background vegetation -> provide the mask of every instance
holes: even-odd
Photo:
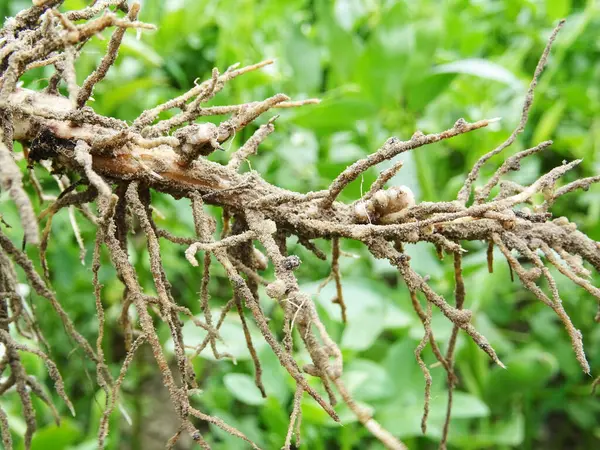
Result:
[[[518,181],[530,182],[563,159],[585,158],[571,178],[600,173],[600,4],[595,0],[421,0],[417,2],[382,0],[144,0],[140,19],[159,25],[157,33],[127,34],[116,66],[93,93],[97,112],[127,120],[191,87],[197,78],[209,78],[211,68],[276,58],[277,64],[235,80],[215,99],[214,104],[241,103],[284,92],[296,99],[318,96],[323,103],[283,113],[274,132],[250,164],[274,184],[300,191],[321,189],[351,162],[375,150],[392,134],[406,139],[417,129],[430,133],[450,127],[459,116],[471,121],[499,116],[503,119],[494,130],[489,128],[402,155],[405,165],[392,182],[409,185],[421,202],[453,199],[473,161],[505,138],[516,125],[528,81],[556,18],[568,18],[537,91],[530,124],[513,152],[549,138],[556,143],[539,157],[525,160]],[[450,447],[464,449],[583,449],[600,448],[600,402],[590,394],[591,380],[578,367],[567,334],[552,312],[510,279],[508,265],[498,257],[494,273],[488,275],[484,248],[473,244],[464,258],[468,308],[474,311],[475,325],[488,338],[509,370],[492,366],[487,356],[469,339],[459,339],[457,362],[460,384],[454,401]],[[424,330],[394,269],[362,255],[364,250],[344,241],[341,248],[357,256],[341,259],[349,323],[342,325],[331,284],[317,295],[321,316],[344,352],[347,382],[356,399],[373,409],[376,419],[414,449],[436,448],[445,411],[445,373],[441,367],[432,369],[434,384],[428,435],[420,432],[424,382],[413,352]],[[196,400],[208,413],[219,416],[265,448],[279,448],[284,441],[294,384],[267,347],[259,347],[268,399],[263,399],[253,383],[252,370],[238,321],[232,316],[222,329],[227,351],[237,357],[237,363],[199,359],[194,363],[204,382]],[[34,436],[34,449],[94,449],[103,394],[94,383],[94,368],[70,342],[47,304],[30,296],[78,414],[71,419],[65,409],[62,428],[56,428],[45,405],[37,401],[38,419],[47,425]],[[121,408],[114,414],[108,449],[160,449],[176,427],[164,405],[166,397],[149,355],[138,356],[124,384]],[[97,325],[91,281],[92,227],[79,220],[88,251],[83,267],[65,210],[55,218],[48,256],[53,286],[78,328],[90,341],[96,338]],[[345,426],[337,426],[311,399],[303,404],[302,449],[376,449],[382,447],[342,409]],[[596,302],[585,292],[565,283],[565,307],[583,336],[594,375],[600,371],[600,330],[592,323]],[[183,258],[183,249],[163,243],[163,259],[178,301],[198,313],[199,272]],[[600,240],[600,190],[597,186],[556,203],[554,214],[567,214],[593,239]],[[125,353],[118,324],[122,288],[113,271],[103,265],[101,279],[112,345],[105,349],[108,362],[118,368]],[[447,296],[453,295],[452,260],[438,261],[432,246],[418,244],[409,249],[415,270],[430,275],[433,289]],[[161,226],[182,234],[194,233],[188,204],[165,197],[158,199]],[[308,291],[315,292],[330,268],[290,240],[289,245],[305,261],[297,273]],[[84,78],[98,63],[108,40],[95,39],[79,60],[78,75]],[[15,392],[1,397],[16,441],[24,428]],[[140,274],[140,283],[152,289],[144,242],[129,249]],[[213,428],[210,438],[214,449],[242,448],[242,442]],[[217,272],[210,281],[214,305],[230,299],[229,288]],[[345,190],[344,200],[355,200],[376,176],[375,170]],[[452,324],[434,312],[433,328],[441,344],[449,337]],[[27,1],[1,0],[0,16],[10,16],[31,3]],[[0,208],[7,223],[19,223],[9,198],[1,193]],[[41,361],[24,353],[29,372],[44,380],[47,375]],[[40,71],[25,78],[25,87],[42,88],[51,72]],[[204,336],[190,326],[187,340],[194,345]],[[274,308],[273,330],[280,326],[281,312]],[[45,191],[57,190],[51,178],[45,177]],[[69,0],[65,8],[83,7],[84,1]],[[231,145],[232,150],[250,136],[237,136]],[[426,350],[426,363],[435,358]],[[20,240],[18,229],[10,236]]]

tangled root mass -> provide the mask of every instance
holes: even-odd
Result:
[[[336,200],[345,187],[367,170],[402,153],[486,127],[493,119],[469,123],[460,118],[450,129],[434,134],[415,133],[408,141],[391,138],[376,151],[346,168],[325,190],[303,194],[272,186],[254,171],[239,173],[243,162],[256,153],[260,144],[274,131],[276,116],[258,128],[225,165],[210,161],[210,155],[235,134],[272,109],[304,106],[316,100],[294,102],[283,94],[241,105],[205,106],[231,80],[272,63],[268,61],[246,67],[231,66],[222,73],[214,68],[211,78],[175,98],[144,112],[131,123],[98,114],[85,104],[116,59],[125,31],[153,29],[152,25],[137,21],[140,6],[121,0],[100,0],[81,10],[59,12],[60,0],[34,0],[34,6],[7,20],[0,32],[0,181],[17,208],[26,244],[38,247],[43,274],[39,274],[26,254],[12,243],[0,226],[0,342],[5,349],[0,365],[0,395],[14,387],[19,396],[26,425],[25,447],[29,449],[36,424],[32,395],[40,397],[60,419],[42,386],[26,372],[19,354],[30,352],[44,360],[59,396],[72,408],[56,364],[43,351],[17,343],[16,333],[45,344],[35,318],[18,292],[15,265],[23,270],[32,289],[52,305],[67,332],[97,367],[96,379],[108,396],[98,428],[98,447],[104,448],[109,430],[109,418],[118,401],[120,387],[138,348],[149,344],[180,424],[167,444],[169,449],[186,433],[203,448],[210,448],[196,424],[204,420],[257,447],[249,438],[217,417],[205,414],[190,403],[190,395],[197,387],[191,359],[208,350],[218,359],[232,357],[218,351],[219,330],[229,309],[238,313],[255,370],[256,386],[265,395],[262,372],[248,324],[250,319],[297,385],[284,449],[300,440],[301,398],[310,395],[334,420],[340,421],[333,407],[340,398],[375,437],[391,450],[407,448],[355,401],[342,381],[343,365],[341,352],[320,319],[311,297],[300,290],[294,271],[302,261],[286,251],[285,237],[292,235],[318,259],[328,258],[314,243],[315,239],[332,240],[331,273],[325,282],[334,281],[341,317],[346,318],[339,264],[341,239],[361,241],[374,257],[388,260],[405,282],[425,333],[414,354],[427,382],[422,429],[426,432],[431,375],[420,354],[428,344],[447,375],[449,395],[441,448],[446,446],[456,375],[453,368],[457,333],[464,332],[497,364],[504,367],[493,348],[472,324],[472,313],[464,308],[465,292],[462,266],[463,240],[487,242],[490,270],[494,246],[499,249],[524,287],[555,312],[569,334],[576,359],[585,373],[590,373],[581,337],[564,308],[549,266],[553,267],[600,300],[600,290],[591,284],[587,264],[600,271],[600,246],[563,217],[553,219],[550,209],[557,198],[598,181],[600,177],[584,178],[558,188],[560,178],[581,161],[564,162],[526,187],[502,179],[524,159],[551,146],[548,141],[508,157],[486,184],[472,192],[483,164],[510,146],[525,127],[535,88],[562,22],[556,27],[539,62],[525,100],[519,125],[504,143],[483,156],[470,171],[456,199],[444,202],[416,204],[409,188],[385,185],[402,166],[399,162],[381,174],[364,196],[350,205]],[[45,256],[53,217],[65,207],[71,215],[77,208],[97,228],[92,267],[99,330],[95,346],[83,339],[48,283],[49,271]],[[101,250],[105,247],[124,287],[121,321],[128,351],[116,380],[108,370],[103,353],[104,325],[102,290],[98,277]],[[169,240],[185,248],[185,256],[193,266],[200,266],[196,254],[202,252],[200,305],[205,319],[199,320],[174,296],[161,257],[159,239]],[[413,268],[402,244],[426,241],[454,259],[455,297],[453,304],[433,290]],[[155,225],[150,192],[188,199],[195,227],[195,237],[177,236]],[[134,223],[145,236],[156,295],[144,294],[128,255],[128,239]],[[74,64],[87,41],[105,29],[113,29],[106,54],[80,87],[76,81]],[[223,267],[234,293],[219,317],[212,316],[208,288],[212,260]],[[18,86],[21,75],[42,65],[56,68],[44,91],[31,91]],[[445,354],[438,345],[431,324],[432,307],[438,308],[454,326]],[[284,310],[284,329],[273,330],[259,302],[259,285]],[[208,332],[205,340],[189,355],[183,337],[182,316]],[[38,164],[53,174],[62,192],[57,198],[44,193],[31,168]],[[171,366],[158,339],[155,316],[168,325],[177,365]],[[215,239],[216,221],[204,208],[208,204],[222,208],[224,228],[220,237]],[[15,141],[22,143],[30,177],[23,178],[13,147]],[[26,178],[46,208],[37,215],[23,184]],[[0,408],[3,448],[13,448],[6,413]],[[303,345],[312,361],[301,368],[294,358],[294,347]],[[194,121],[213,114],[229,116],[218,125]],[[309,376],[321,379],[323,397],[308,382]],[[72,227],[84,257],[84,245],[73,215]],[[271,265],[275,279],[267,281],[260,273]],[[179,112],[161,121],[160,113],[178,108]],[[65,84],[69,97],[59,95],[59,84]],[[293,341],[293,328],[298,329],[299,341]],[[135,322],[131,320],[130,309],[135,309]],[[260,242],[264,253],[253,246]],[[535,203],[539,193],[545,201]]]

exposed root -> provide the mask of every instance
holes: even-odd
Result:
[[[349,407],[356,415],[358,419],[378,440],[382,442],[385,447],[391,450],[408,450],[408,447],[399,441],[371,417],[370,413],[355,402],[350,395],[342,381],[339,378],[333,381],[340,394]]]
[[[98,433],[98,448],[105,447],[110,415],[117,404],[119,391],[139,345],[148,342],[180,424],[166,446],[172,449],[184,433],[205,450],[210,446],[195,425],[197,420],[208,422],[258,448],[242,432],[191,406],[190,395],[198,383],[190,361],[210,346],[215,359],[233,356],[218,351],[219,330],[231,308],[236,308],[255,369],[255,382],[264,397],[262,370],[246,317],[248,310],[265,341],[297,385],[283,449],[291,449],[294,433],[299,447],[302,396],[306,393],[337,422],[335,388],[359,421],[388,449],[407,448],[355,402],[342,381],[343,355],[321,320],[312,298],[301,291],[294,271],[303,263],[297,255],[287,253],[286,237],[293,236],[319,260],[327,257],[314,243],[314,239],[332,240],[331,274],[324,282],[334,281],[343,321],[347,321],[339,264],[341,238],[363,242],[374,257],[389,261],[405,282],[425,333],[414,353],[425,378],[425,407],[421,427],[425,434],[430,403],[431,373],[420,356],[428,342],[439,364],[446,370],[449,396],[441,443],[446,448],[456,377],[454,367],[456,343],[461,329],[497,364],[504,367],[494,349],[472,324],[472,312],[464,308],[465,292],[461,241],[487,242],[488,271],[493,272],[493,250],[496,245],[521,283],[556,313],[569,333],[577,360],[586,373],[590,373],[580,334],[563,308],[554,279],[538,253],[567,278],[600,300],[600,290],[591,284],[585,262],[600,272],[600,246],[562,217],[553,221],[547,211],[561,196],[599,181],[598,177],[585,178],[557,188],[560,178],[581,161],[571,161],[551,170],[526,187],[503,179],[508,172],[519,169],[520,160],[551,146],[547,141],[507,158],[468,206],[472,189],[485,162],[515,142],[526,125],[536,85],[562,21],[553,32],[532,78],[518,126],[506,141],[475,163],[455,201],[417,204],[408,187],[386,185],[402,166],[402,161],[382,172],[366,194],[348,205],[337,200],[344,188],[371,168],[402,153],[486,127],[495,119],[467,123],[463,118],[443,133],[416,133],[406,142],[392,137],[374,153],[348,166],[326,189],[305,194],[287,191],[266,182],[257,172],[238,173],[243,162],[258,152],[259,145],[274,131],[274,117],[258,128],[224,165],[209,160],[211,153],[271,109],[311,105],[315,100],[293,101],[283,94],[240,105],[205,106],[229,81],[273,63],[269,60],[242,68],[233,66],[221,73],[215,68],[210,78],[177,97],[144,112],[131,124],[100,115],[84,105],[116,59],[126,29],[147,30],[153,26],[136,21],[140,6],[120,0],[97,1],[81,10],[58,13],[59,0],[36,0],[33,7],[12,18],[0,32],[0,139],[0,181],[17,207],[26,243],[40,245],[40,261],[48,282],[52,277],[46,259],[53,216],[67,206],[83,261],[83,240],[73,213],[77,207],[97,228],[92,265],[92,280],[99,326],[95,349],[80,335],[48,284],[36,271],[34,263],[0,229],[0,340],[9,356],[0,362],[0,375],[9,367],[11,375],[0,385],[0,395],[14,386],[21,402],[26,428],[24,442],[27,449],[36,426],[31,394],[51,404],[40,385],[24,372],[18,352],[31,352],[44,360],[57,392],[70,407],[57,367],[44,352],[16,343],[11,332],[44,341],[17,292],[13,264],[20,266],[33,290],[51,303],[66,331],[96,365],[98,382],[108,396]],[[125,289],[120,316],[127,352],[116,382],[106,368],[103,348],[105,317],[99,273],[104,246]],[[159,237],[187,247],[183,254],[193,266],[198,266],[197,251],[204,252],[200,280],[200,307],[204,320],[194,317],[172,290],[161,256]],[[411,266],[403,244],[418,242],[432,243],[441,255],[454,255],[455,306],[435,292]],[[177,236],[155,225],[150,191],[191,200],[195,232],[193,237]],[[97,33],[115,26],[106,54],[80,87],[76,82],[75,63],[86,43]],[[128,237],[134,226],[145,239],[156,295],[144,294],[128,254]],[[217,318],[212,315],[209,285],[212,264],[222,265],[234,294]],[[41,202],[53,201],[36,217],[12,149],[15,140],[23,143],[30,172],[29,181]],[[43,93],[16,87],[25,71],[52,65],[56,70]],[[453,324],[447,355],[443,356],[430,325],[433,305]],[[39,163],[54,172],[62,192],[56,199],[47,196],[30,168]],[[259,301],[259,285],[284,313],[283,330],[272,330]],[[180,316],[208,332],[204,340],[187,356]],[[177,365],[171,367],[155,328],[160,320],[168,327]],[[216,220],[204,211],[204,204],[216,205],[223,210],[223,231],[216,241]],[[3,446],[13,448],[5,412],[0,409]],[[295,346],[303,346],[311,360],[301,368],[294,356]],[[220,123],[198,122],[203,116],[229,116]],[[513,249],[534,265],[528,270],[511,253]],[[323,396],[308,381],[316,376],[327,395]],[[70,98],[58,95],[58,85],[65,81]],[[547,281],[549,296],[535,283],[541,276]],[[175,108],[180,111],[161,121],[160,114]],[[87,204],[96,201],[99,216],[92,214]],[[426,312],[416,298],[420,292],[426,300]],[[260,272],[273,267],[274,279]],[[499,185],[499,193],[489,201],[490,193]],[[78,175],[72,184],[64,174]],[[40,239],[39,222],[46,220]],[[544,204],[534,204],[541,193]],[[257,240],[266,253],[253,246]]]
[[[440,444],[440,449],[445,449],[447,444],[453,399],[453,393],[456,382],[456,377],[454,371],[454,357],[456,344],[458,335],[459,327],[455,324],[452,330],[448,346],[446,357],[448,368],[447,375],[448,391],[448,395],[446,416],[443,428],[442,437]],[[465,288],[462,273],[462,257],[460,252],[455,252],[454,257],[455,295],[455,302],[457,310],[462,310],[464,305],[465,295]]]
[[[415,350],[415,355],[419,366],[424,375],[425,381],[424,406],[424,410],[421,423],[421,429],[424,435],[426,434],[427,428],[427,420],[429,413],[432,379],[429,369],[422,359],[422,352],[427,344],[432,338],[431,321],[432,310],[430,302],[427,302],[427,311],[422,320],[425,332],[423,337]],[[411,292],[411,297],[418,302],[415,294]]]
[[[294,398],[293,397],[292,411],[284,445],[281,450],[290,450],[292,443],[292,438],[295,434],[295,439],[296,447],[299,448],[301,436],[300,435],[300,427],[302,415],[301,406],[301,401],[303,392],[304,392],[302,388],[296,387]]]

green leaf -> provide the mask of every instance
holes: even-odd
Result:
[[[382,314],[393,314],[396,316],[395,321],[398,327],[408,326],[412,321],[410,316],[397,308],[395,305],[388,301],[387,290],[383,291],[374,283],[370,283],[368,279],[364,278],[360,279],[348,279],[343,282],[343,290],[344,300],[346,305],[348,322],[355,320],[360,322],[364,315],[374,311],[382,310]],[[331,282],[321,289],[316,299],[327,312],[329,316],[340,322],[339,305],[335,304],[331,301],[336,295],[335,283]],[[320,283],[316,282],[302,287],[305,292],[315,293]]]
[[[555,133],[566,107],[566,103],[564,100],[560,100],[552,105],[551,107],[544,112],[535,129],[532,139],[533,145],[536,145],[551,138]]]
[[[329,55],[328,61],[331,72],[327,77],[327,87],[336,88],[349,81],[349,75],[354,70],[357,57],[361,54],[362,50],[361,40],[359,36],[340,27],[330,11],[331,6],[327,0],[318,2],[316,5],[318,20],[316,27],[316,31],[319,35],[319,40],[328,51]]]
[[[378,107],[392,108],[396,106],[408,73],[404,71],[399,72],[394,69],[408,65],[410,50],[408,46],[398,48],[389,46],[389,42],[400,42],[405,43],[414,41],[414,31],[412,27],[404,27],[388,32],[379,29],[376,35],[372,36],[364,51],[357,61],[352,80],[361,87],[362,97],[368,96]]]
[[[276,149],[278,157],[291,164],[294,169],[298,171],[308,171],[312,175],[318,156],[318,142],[314,132],[306,129],[302,129],[298,128],[293,131],[289,139],[282,142]]]
[[[419,398],[412,401],[398,400],[377,409],[375,417],[381,424],[385,428],[400,438],[404,438],[422,435],[421,424],[424,403],[421,390]],[[481,418],[489,416],[489,410],[485,404],[474,396],[458,391],[454,391],[452,415],[453,420]],[[446,412],[447,392],[439,393],[433,393],[431,398],[428,425],[428,436],[441,436],[444,421]],[[408,386],[404,389],[413,389]]]
[[[253,379],[249,376],[245,374],[234,373],[230,373],[224,376],[224,384],[231,394],[238,400],[249,405],[260,405],[265,402],[265,398],[263,398]]]
[[[360,320],[349,320],[342,336],[341,345],[342,349],[350,349],[358,351],[362,351],[369,348],[383,330],[384,313],[382,308],[366,308]]]
[[[320,134],[343,130],[355,130],[357,120],[366,120],[373,116],[376,110],[373,104],[367,101],[360,95],[347,93],[333,98],[324,98],[319,105],[298,109],[292,120],[296,124],[305,128],[310,129]]]
[[[421,426],[421,420],[423,412],[423,404],[417,402],[406,404],[400,402],[396,402],[377,409],[375,415],[375,419],[386,429],[396,436],[403,438],[422,435]]]
[[[261,415],[266,425],[271,432],[278,434],[281,438],[285,439],[285,432],[289,424],[289,415],[282,403],[278,401],[276,397],[269,397],[261,408]]]
[[[439,278],[443,276],[443,270],[439,260],[434,253],[435,250],[429,245],[425,243],[418,243],[405,246],[405,253],[411,257],[411,264],[412,268],[423,276],[428,275],[432,278]]]
[[[555,20],[565,18],[567,17],[570,11],[571,7],[571,0],[546,0],[546,14],[550,20]]]
[[[417,344],[415,340],[405,338],[400,340],[392,346],[389,349],[382,365],[391,378],[395,386],[393,391],[394,395],[395,403],[406,406],[413,405],[417,408],[422,408],[423,404],[423,389],[425,384],[422,373],[416,362],[414,351]],[[444,380],[437,378],[434,372],[434,388],[439,388],[438,384]],[[432,389],[434,393],[436,389]]]
[[[454,78],[454,74],[433,74],[429,76],[420,77],[407,93],[407,106],[413,111],[420,113],[429,103],[433,101],[447,89]]]
[[[86,6],[85,1],[81,0],[65,0],[63,6],[66,9],[64,10],[79,9],[83,8]]]
[[[339,133],[335,133],[330,139],[329,161],[335,163],[344,163],[348,164],[357,160],[363,157],[364,153],[363,149],[352,141],[353,132],[341,132]]]
[[[263,369],[262,380],[269,399],[275,397],[280,404],[286,404],[293,392],[290,385],[293,380],[287,372],[281,365],[277,357],[269,347],[264,347],[262,352],[258,355]]]
[[[525,419],[523,414],[519,412],[514,412],[508,416],[508,420],[504,420],[500,421],[494,425],[490,433],[490,437],[493,442],[499,445],[505,445],[518,447],[523,443],[525,435]]]
[[[158,80],[152,77],[147,77],[145,78],[140,78],[130,82],[122,84],[104,93],[103,92],[101,103],[104,111],[110,112],[114,111],[119,105],[129,102],[133,96],[151,88],[156,88],[158,84],[160,84]]]
[[[161,55],[156,52],[153,47],[144,42],[142,39],[138,39],[131,35],[126,34],[123,39],[120,49],[120,55],[129,55],[139,59],[145,60],[149,64],[156,67],[160,67],[164,61]]]
[[[490,413],[488,406],[481,400],[473,395],[459,391],[455,391],[453,394],[452,413],[452,419],[466,419],[482,417],[487,417]],[[432,419],[436,417],[443,418],[445,417],[445,410],[447,402],[447,391],[443,394],[432,398],[430,406]]]
[[[485,421],[475,430],[465,424],[453,420],[451,427],[450,442],[458,448],[496,448],[500,446],[508,446],[520,448],[525,436],[525,419],[523,414],[519,411],[512,410],[507,412],[509,418],[489,422]]]
[[[477,316],[476,321],[476,326],[479,332],[485,336],[496,351],[500,354],[508,353],[512,350],[514,346],[510,340],[506,338],[490,319],[486,313],[482,311],[480,311]]]
[[[440,65],[432,69],[432,73],[438,74],[445,73],[453,73],[471,75],[481,78],[496,81],[510,86],[517,90],[522,87],[522,83],[514,74],[503,67],[493,62],[483,59],[471,58],[456,61],[449,63]]]
[[[306,420],[306,422],[318,425],[325,426],[335,427],[339,426],[327,413],[321,406],[316,403],[314,399],[310,398],[307,394],[301,400],[302,415],[303,421]]]
[[[98,447],[98,442],[96,437],[88,439],[87,440],[77,445],[69,447],[69,450],[96,450]],[[115,431],[111,429],[111,433],[112,435]]]
[[[496,408],[501,407],[517,396],[535,392],[546,384],[558,370],[559,366],[555,356],[540,349],[538,345],[531,344],[519,351],[514,351],[503,360],[508,369],[503,369],[496,366],[492,369],[490,376],[486,378],[485,398],[489,404]]]
[[[31,353],[23,352],[20,355],[21,360],[27,374],[34,377],[40,378],[44,377],[46,373],[46,369],[44,363],[38,356]]]
[[[394,389],[394,385],[385,369],[380,365],[375,362],[363,359],[353,361],[344,368],[344,377],[346,385],[356,400],[368,401],[385,399],[389,396],[389,392]]]
[[[596,400],[592,398],[584,400],[580,400],[576,402],[570,402],[565,408],[569,418],[583,429],[592,429],[597,423],[597,408],[593,408],[594,403]]]
[[[180,63],[176,59],[170,58],[165,61],[165,65],[164,69],[171,77],[175,79],[179,86],[184,87],[188,87],[188,82],[186,74]]]
[[[421,191],[423,196],[423,201],[432,200],[438,198],[435,185],[434,166],[431,161],[436,156],[425,152],[414,152],[413,156],[417,170],[417,174]]]
[[[47,426],[40,429],[34,434],[31,446],[31,450],[63,450],[69,446],[77,442],[81,436],[81,432],[76,423],[70,419],[66,418],[62,418],[60,426],[52,425]]]
[[[286,51],[287,59],[293,71],[293,80],[299,92],[313,92],[317,90],[321,82],[321,66],[319,50],[300,30],[295,29],[289,35],[286,46]]]
[[[364,17],[369,11],[369,3],[373,4],[365,0],[335,0],[334,11],[337,21],[342,28],[348,31],[352,30],[356,23]]]
[[[358,419],[355,413],[349,408],[345,402],[340,402],[335,406],[335,411],[337,412],[341,422],[344,425],[346,425],[358,422]],[[376,410],[371,406],[355,399],[357,404],[363,409],[369,413],[369,414],[373,414]]]

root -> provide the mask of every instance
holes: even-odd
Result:
[[[205,414],[189,402],[198,382],[190,361],[209,347],[216,359],[234,358],[217,350],[219,331],[229,311],[235,307],[255,370],[255,384],[265,397],[261,364],[248,326],[251,319],[296,386],[284,448],[291,449],[293,436],[300,445],[301,399],[306,392],[334,421],[340,421],[334,407],[339,396],[373,436],[389,449],[407,448],[356,402],[342,381],[343,355],[321,320],[312,297],[301,291],[295,271],[303,263],[297,255],[287,254],[286,237],[293,236],[319,260],[327,257],[313,242],[321,238],[332,242],[331,274],[325,282],[334,281],[343,322],[348,320],[339,263],[341,238],[362,242],[374,257],[389,261],[408,288],[414,308],[424,327],[424,335],[414,352],[425,379],[425,406],[421,429],[426,433],[432,378],[421,354],[427,343],[447,373],[448,401],[440,448],[447,447],[454,389],[457,379],[454,370],[456,343],[461,330],[499,366],[504,367],[496,351],[472,323],[472,312],[465,308],[461,241],[486,242],[488,269],[493,272],[493,249],[498,248],[523,286],[555,312],[569,334],[576,358],[585,373],[590,373],[580,332],[572,325],[546,263],[600,300],[600,290],[591,284],[585,262],[600,272],[600,246],[563,217],[552,221],[548,211],[559,197],[600,181],[598,177],[584,178],[557,188],[562,176],[581,161],[565,162],[526,187],[503,179],[510,171],[519,170],[520,160],[550,147],[549,140],[509,157],[468,204],[482,166],[511,145],[526,126],[535,88],[562,22],[553,31],[527,92],[519,124],[506,141],[477,161],[455,200],[416,204],[411,191],[403,186],[384,187],[403,166],[399,161],[379,176],[365,195],[349,204],[338,201],[340,193],[367,170],[402,153],[487,127],[494,119],[469,123],[461,118],[445,131],[427,134],[418,131],[406,142],[391,137],[377,151],[345,168],[325,190],[305,194],[287,191],[271,184],[254,171],[238,173],[243,162],[259,152],[259,146],[274,130],[275,116],[256,129],[224,165],[209,160],[221,145],[273,109],[311,105],[317,100],[293,101],[283,94],[239,105],[205,106],[229,81],[270,64],[270,60],[246,67],[233,66],[222,72],[215,68],[210,78],[177,97],[144,112],[131,124],[100,115],[84,105],[115,62],[125,31],[154,28],[136,20],[141,5],[117,0],[97,1],[81,10],[59,13],[54,7],[62,2],[55,0],[36,0],[33,7],[11,19],[0,32],[0,181],[17,207],[26,244],[38,246],[46,281],[37,273],[34,262],[0,230],[0,341],[9,356],[0,362],[0,375],[10,366],[10,375],[0,387],[0,396],[14,385],[21,403],[25,422],[24,448],[29,448],[36,425],[32,394],[50,403],[42,388],[25,372],[18,352],[30,352],[43,359],[60,397],[72,409],[56,366],[43,351],[18,344],[12,337],[15,332],[44,341],[16,291],[15,264],[21,268],[34,291],[49,302],[63,323],[66,332],[96,365],[98,382],[108,395],[98,432],[98,448],[105,447],[110,416],[117,403],[120,389],[138,347],[148,343],[180,424],[166,446],[171,449],[186,432],[201,448],[211,448],[195,423],[205,421],[258,448],[248,437],[216,417]],[[99,325],[95,349],[80,335],[48,283],[51,274],[44,254],[53,241],[50,233],[53,216],[68,206],[72,227],[84,261],[84,244],[73,212],[78,207],[97,229],[92,265],[92,282]],[[103,352],[105,317],[99,273],[103,248],[107,252],[125,289],[120,310],[127,353],[116,381],[108,373]],[[159,238],[187,247],[181,252],[193,266],[199,266],[195,253],[204,251],[198,276],[203,320],[194,317],[171,286],[161,255]],[[404,243],[433,243],[439,255],[450,254],[454,257],[455,305],[432,289],[411,266]],[[151,193],[190,199],[195,231],[194,237],[178,236],[155,226]],[[94,35],[114,27],[107,53],[79,87],[74,67],[82,49]],[[145,241],[156,295],[144,294],[128,254],[128,238],[134,224]],[[210,277],[213,264],[222,267],[234,294],[216,319],[211,312]],[[36,217],[13,152],[13,141],[24,143],[32,188],[41,202],[53,201]],[[19,78],[30,69],[53,65],[56,70],[44,92],[18,88]],[[453,325],[446,356],[438,348],[430,322],[434,305]],[[46,195],[30,169],[38,163],[56,173],[62,193],[54,199]],[[259,300],[259,285],[284,313],[284,330],[273,330]],[[187,355],[180,316],[208,332],[206,338]],[[157,333],[157,322],[167,324],[177,363],[172,368]],[[216,220],[204,210],[206,203],[222,209],[223,231],[216,240]],[[13,448],[6,413],[0,408],[3,447]],[[301,368],[294,354],[294,346],[302,346],[311,361]],[[528,271],[511,252],[515,251],[534,265]],[[58,95],[59,82],[65,82],[70,98]],[[220,122],[200,122],[206,116],[228,116]],[[546,293],[535,282],[543,277],[550,291]],[[326,395],[315,389],[310,376],[318,380]],[[89,202],[97,203],[98,217],[89,211]],[[174,109],[180,110],[165,120],[160,114]],[[420,293],[426,301],[425,312],[416,297]],[[490,194],[499,185],[500,192],[490,200]],[[136,322],[129,316],[132,305],[136,313]],[[271,267],[275,276],[261,274]],[[524,205],[533,206],[533,212],[520,208]],[[540,193],[545,202],[535,205]],[[253,247],[258,241],[265,253]],[[40,239],[39,227],[46,220]]]

